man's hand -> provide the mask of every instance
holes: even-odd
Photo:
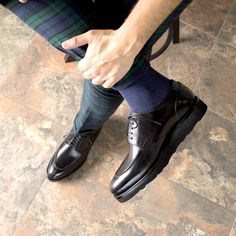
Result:
[[[27,3],[28,0],[17,0],[22,3]]]
[[[123,33],[118,30],[90,30],[90,31],[72,38],[62,43],[62,47],[65,49],[73,49],[83,45],[88,44],[88,46],[85,57],[78,62],[78,69],[82,72],[85,79],[91,79],[93,84],[101,85],[105,88],[109,88],[111,87],[124,77],[131,67],[136,56],[141,48],[135,35],[136,34],[128,35]]]

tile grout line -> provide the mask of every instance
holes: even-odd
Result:
[[[230,6],[228,11],[226,15],[223,23],[216,37],[218,40],[219,38],[219,37],[226,23],[226,21],[233,6],[234,1],[232,1],[231,6]]]
[[[193,88],[193,90],[194,92],[196,88],[200,81],[205,70],[209,64],[210,60],[211,57],[214,49],[217,43],[217,39],[215,37],[212,42],[213,42],[213,44],[211,48],[208,53],[208,56],[205,63],[203,65],[198,77],[196,82]]]
[[[223,40],[219,38],[216,40],[221,44],[226,46],[231,47],[235,49],[236,49],[236,45],[231,44],[231,43],[226,42]]]
[[[227,208],[223,206],[218,204],[219,203],[216,203],[209,199],[203,196],[196,192],[195,192],[179,183],[167,178],[168,177],[163,176],[165,179],[175,184],[176,185],[177,185],[182,188],[183,188],[188,191],[201,198],[204,199],[209,202],[216,206],[225,210],[235,215],[236,215],[236,212],[233,210]]]
[[[182,20],[180,21],[185,24],[191,28],[196,30],[206,35],[212,39],[213,44],[210,50],[209,51],[207,59],[205,63],[205,65],[203,65],[202,69],[199,74],[197,81],[193,88],[193,91],[198,84],[204,71],[204,70],[209,62],[210,57],[211,59],[212,52],[214,48],[217,43],[220,43],[226,46],[231,46],[229,47],[235,48],[235,46],[228,43],[218,38],[219,34],[219,32],[216,38],[215,36],[214,36],[188,23]],[[222,26],[219,31],[221,31],[222,30],[229,12],[226,15],[225,19],[222,25]],[[230,8],[231,9],[232,5]]]
[[[211,38],[212,38],[212,44],[213,42],[211,49],[209,50],[207,58],[205,64],[203,65],[201,70],[199,74],[196,82],[193,88],[193,92],[194,91],[196,86],[197,86],[204,71],[209,62],[210,57],[211,59],[211,54],[217,42],[217,38],[215,36],[211,35],[208,33],[195,26],[192,25],[182,20],[180,21],[185,24],[191,28],[196,30],[206,35]]]
[[[13,232],[12,231],[12,236],[14,236],[15,233],[18,228],[18,226],[20,226],[24,218],[33,202],[38,194],[40,190],[45,182],[47,178],[45,176],[45,178],[42,182],[42,183],[38,189],[38,190],[35,194],[33,198],[26,209],[24,213],[19,221],[15,226],[15,228]]]
[[[23,221],[24,216],[27,214],[30,207],[35,199],[39,193],[39,192],[44,184],[47,180],[47,178],[46,176],[40,187],[38,191],[35,195],[35,196],[27,208],[21,219],[18,223],[17,225],[15,230],[14,230],[12,235],[10,236],[14,236],[15,233],[18,228],[17,227],[18,226],[20,226],[22,221]],[[40,221],[49,226],[54,227],[53,224],[47,222],[43,219],[39,217],[32,214],[30,215],[35,218],[35,219]],[[35,210],[34,213],[36,213]],[[70,222],[68,221],[67,221],[68,223]]]
[[[231,46],[229,47],[235,48],[234,46],[220,39],[219,38],[220,35],[225,25],[227,19],[232,7],[233,7],[233,2],[232,2],[230,7],[226,15],[223,23],[216,37],[212,36],[201,30],[196,27],[193,26],[187,23],[186,24],[194,28],[199,31],[204,33],[212,37],[214,37],[213,44],[213,45],[209,52],[207,60],[201,71],[199,75],[199,77],[196,83],[193,88],[193,90],[194,92],[196,88],[200,81],[201,81],[203,73],[206,68],[207,64],[209,64],[209,60],[211,59],[212,53],[214,49],[218,43],[222,44],[226,46]],[[236,123],[236,122],[225,116],[210,108],[208,108],[210,111],[225,119],[234,123]]]
[[[232,227],[230,231],[229,236],[231,236],[232,231],[233,233],[234,225],[236,225],[236,216],[235,219],[233,223]],[[233,235],[232,234],[232,236],[233,236]]]
[[[222,118],[226,119],[226,120],[230,121],[230,122],[235,124],[236,122],[236,121],[233,120],[219,113],[211,108],[208,108],[208,110],[217,115],[221,117]]]
[[[217,37],[213,35],[212,35],[207,32],[203,30],[202,30],[199,28],[195,26],[194,26],[191,24],[181,19],[180,21],[190,27],[208,36],[215,39]]]
[[[64,127],[66,128],[67,126],[62,124],[55,120],[42,113],[41,112],[34,109],[18,101],[13,98],[7,96],[1,93],[1,92],[0,90],[0,95],[6,98],[19,105],[25,108],[26,109],[30,110],[30,111],[35,113],[46,118],[60,126]]]
[[[194,91],[197,85],[198,85],[204,71],[204,70],[209,62],[210,57],[211,59],[212,52],[214,48],[218,41],[220,41],[224,44],[227,45],[227,43],[219,39],[219,36],[222,31],[227,19],[231,9],[233,6],[233,0],[225,17],[224,21],[221,26],[217,35],[218,36],[213,36],[206,32],[186,22],[182,20],[180,21],[191,27],[213,38],[213,43],[212,47],[209,52],[207,60],[200,73],[199,74],[197,81],[193,88]]]

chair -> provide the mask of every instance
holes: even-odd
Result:
[[[150,50],[147,54],[147,59],[150,61],[155,59],[161,55],[169,46],[172,40],[173,44],[176,44],[180,42],[180,21],[179,16],[175,21],[170,27],[168,31],[168,35],[166,40],[162,46],[159,50],[153,53],[151,49]],[[66,54],[64,58],[65,63],[67,63],[71,62],[76,61],[73,57],[68,54]]]

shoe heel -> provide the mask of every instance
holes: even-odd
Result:
[[[188,115],[181,119],[181,120],[178,124],[174,129],[174,130],[171,134],[171,136],[167,136],[166,141],[163,142],[169,144],[165,146],[165,143],[163,149],[164,151],[160,154],[158,164],[159,162],[159,168],[158,172],[160,173],[167,164],[168,164],[171,157],[178,147],[180,143],[184,141],[187,135],[191,133],[191,132],[199,121],[202,119],[205,114],[207,110],[207,106],[203,101],[196,97],[195,99],[195,103],[192,108]]]
[[[181,141],[182,142],[189,133],[193,130],[195,126],[202,118],[205,114],[207,110],[207,106],[203,101],[196,97],[196,101],[191,110],[190,114],[186,117],[184,117],[180,123],[177,126],[175,131],[172,135],[172,140],[176,135],[175,139],[178,140],[178,137]],[[177,141],[178,145],[180,142]]]

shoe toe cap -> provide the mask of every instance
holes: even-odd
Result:
[[[124,175],[114,175],[114,176],[111,181],[110,184],[110,190],[114,195],[118,195],[124,191],[130,186],[130,182],[126,175],[127,174],[122,174]]]
[[[59,180],[62,174],[53,164],[53,158],[52,158],[48,165],[47,170],[47,176],[49,180],[54,181]]]
[[[110,184],[109,188],[110,186],[110,191],[114,194],[118,191],[120,187],[120,183],[117,176],[115,175],[112,179],[110,183]]]

